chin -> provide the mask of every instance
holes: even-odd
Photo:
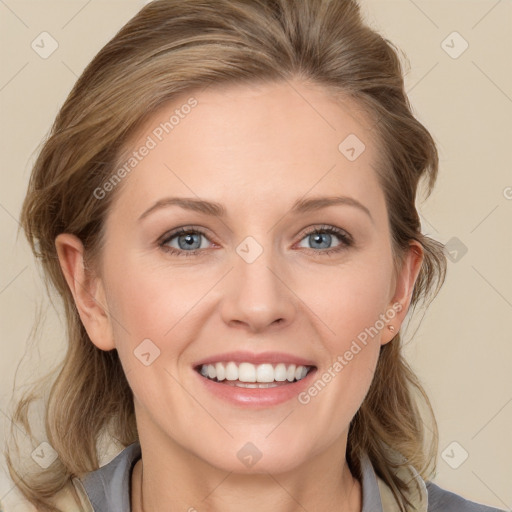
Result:
[[[304,443],[301,444],[300,452],[291,450],[292,446],[287,446],[287,451],[282,450],[287,443],[280,440],[276,443],[267,441],[247,441],[237,442],[233,440],[228,446],[220,445],[212,453],[211,449],[208,453],[196,452],[207,464],[227,472],[242,474],[262,474],[269,473],[274,474],[292,471],[308,461],[308,455],[304,449]]]

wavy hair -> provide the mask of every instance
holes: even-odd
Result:
[[[370,117],[383,150],[376,171],[386,200],[395,266],[398,270],[412,239],[420,242],[424,250],[422,266],[413,291],[410,309],[429,304],[442,286],[447,271],[443,245],[422,233],[415,200],[422,177],[429,197],[438,174],[438,154],[432,135],[415,117],[405,91],[399,49],[366,24],[356,0],[156,0],[146,5],[104,46],[84,70],[62,106],[34,164],[21,214],[21,224],[36,258],[40,260],[48,289],[62,298],[67,328],[67,352],[51,379],[44,401],[45,436],[59,457],[49,468],[28,474],[15,465],[20,448],[14,441],[5,453],[10,474],[25,497],[41,511],[58,511],[50,499],[73,478],[99,468],[98,443],[103,436],[124,446],[138,440],[132,394],[116,351],[102,351],[93,345],[82,324],[56,255],[55,238],[65,232],[74,234],[83,242],[88,260],[93,263],[99,257],[103,234],[104,221],[117,189],[99,201],[93,193],[113,175],[130,138],[150,115],[168,102],[188,92],[214,84],[270,83],[298,78],[354,100]],[[401,465],[412,464],[425,480],[434,471],[439,437],[432,407],[419,380],[403,356],[401,334],[397,333],[392,341],[382,346],[373,381],[361,406],[350,425],[346,457],[355,476],[361,478],[360,456],[367,453],[378,475],[386,482],[404,511],[408,502],[404,491],[408,485],[396,474]],[[32,436],[27,411],[39,392],[39,384],[17,401],[12,422]],[[430,440],[420,406],[425,404],[432,421]],[[402,455],[394,458],[389,447]]]

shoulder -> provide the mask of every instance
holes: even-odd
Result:
[[[130,502],[131,472],[134,465],[141,456],[141,449],[139,443],[133,443],[125,448],[112,460],[107,464],[94,471],[87,474],[76,483],[83,486],[83,490],[95,511],[108,512],[121,510],[126,511],[130,510]]]
[[[507,512],[504,510],[484,505],[466,499],[461,496],[440,487],[431,481],[424,481],[412,465],[401,465],[395,472],[403,482],[407,482],[407,489],[403,492],[416,512]],[[363,481],[363,512],[394,512],[400,508],[390,487],[376,474],[372,464],[365,453],[362,459]],[[400,461],[398,452],[391,454]]]
[[[426,484],[428,495],[428,512],[504,512],[504,509],[499,509],[474,502],[466,499],[461,496],[440,487],[432,482],[428,481]]]
[[[68,512],[95,512],[79,478],[75,477],[70,480],[70,481],[63,489],[56,494],[52,500],[52,503],[57,509]]]
[[[49,504],[59,511],[66,512],[95,512],[81,483],[78,477],[71,477],[61,489],[51,496],[47,497]],[[13,487],[2,499],[0,506],[0,512],[22,511],[25,512],[37,512],[41,509],[32,504],[22,493],[17,487]]]
[[[86,474],[81,478],[73,477],[64,488],[56,494],[52,500],[52,504],[59,510],[67,512],[99,512],[130,511],[130,487],[132,467],[141,455],[140,444],[134,443],[124,449],[108,463],[96,470]]]

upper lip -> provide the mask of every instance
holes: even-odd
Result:
[[[277,364],[282,363],[288,365],[292,364],[306,366],[315,366],[314,362],[312,361],[295,355],[282,352],[265,352],[255,353],[247,351],[234,351],[214,355],[203,359],[197,362],[193,365],[195,368],[208,364],[214,364],[218,362],[228,362],[232,361],[237,363],[248,362],[256,365],[266,363]]]

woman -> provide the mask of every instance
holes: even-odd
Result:
[[[51,282],[65,301],[70,348],[49,396],[46,411],[46,439],[56,458],[45,470],[33,475],[16,471],[13,457],[7,457],[11,474],[27,498],[41,510],[135,511],[178,510],[339,510],[364,512],[404,510],[489,511],[496,509],[472,503],[429,482],[437,451],[437,429],[424,450],[426,432],[418,398],[432,410],[420,383],[402,357],[399,330],[409,310],[435,296],[444,280],[446,265],[442,244],[423,235],[414,202],[421,177],[431,192],[439,164],[433,138],[412,114],[405,94],[399,58],[389,42],[363,24],[356,1],[226,0],[159,0],[146,5],[96,56],[71,91],[35,164],[22,214],[24,229]],[[105,435],[125,447],[113,461],[99,469],[99,446]],[[20,404],[16,419],[26,425],[27,401]]]

